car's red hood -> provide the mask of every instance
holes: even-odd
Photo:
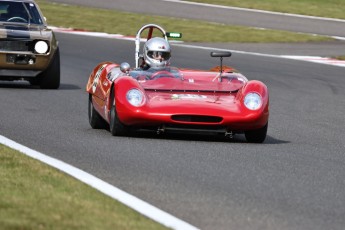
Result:
[[[186,110],[186,108],[198,108],[198,107],[202,108],[206,106],[209,108],[214,108],[214,106],[218,107],[223,104],[227,104],[229,108],[229,106],[233,105],[233,100],[234,102],[236,94],[224,93],[216,93],[200,92],[196,93],[180,92],[173,92],[151,91],[146,91],[146,97],[151,108],[162,108],[175,107],[176,112],[180,107],[182,110]],[[192,113],[194,109],[191,109],[190,113]]]
[[[217,77],[217,72],[212,75],[208,75],[207,77],[198,75],[199,76],[193,75],[186,75],[182,78],[171,78],[165,77],[151,80],[139,81],[141,85],[145,90],[150,91],[150,90],[155,91],[162,91],[181,92],[235,92],[243,86],[245,82],[244,81],[240,81],[236,79],[223,79],[221,82]]]
[[[234,78],[228,79],[223,79],[221,82],[217,77],[217,73],[205,76],[198,75],[197,77],[193,76],[185,75],[183,79],[179,78],[171,78],[165,77],[152,80],[141,81],[140,83],[145,90],[146,95],[151,108],[162,107],[167,108],[171,106],[179,108],[186,112],[188,107],[192,110],[188,113],[192,113],[195,108],[201,109],[205,107],[215,109],[223,105],[227,105],[228,110],[230,105],[232,105],[238,90],[244,85],[245,81],[234,80]]]

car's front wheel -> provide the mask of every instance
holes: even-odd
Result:
[[[59,48],[58,48],[55,53],[53,59],[47,69],[41,73],[38,77],[36,84],[39,85],[41,89],[58,89],[60,85],[60,55]]]
[[[109,129],[112,135],[115,136],[119,136],[126,135],[127,133],[127,129],[126,129],[125,125],[122,124],[117,115],[116,109],[115,105],[112,105],[110,112],[110,120]]]
[[[268,123],[263,127],[255,130],[246,131],[245,134],[246,140],[251,143],[261,143],[265,141],[267,133]]]

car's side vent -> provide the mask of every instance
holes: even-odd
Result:
[[[172,120],[184,122],[193,122],[210,123],[218,123],[222,121],[222,117],[213,116],[209,116],[191,115],[172,115]]]

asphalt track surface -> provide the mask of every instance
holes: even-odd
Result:
[[[230,60],[225,60],[225,64],[231,65],[242,71],[248,78],[261,80],[269,86],[271,101],[271,113],[267,141],[261,145],[245,143],[244,137],[240,135],[231,140],[220,137],[189,135],[170,135],[161,137],[148,133],[140,133],[133,137],[112,137],[107,130],[91,130],[87,120],[87,96],[85,88],[89,73],[96,64],[106,60],[134,62],[134,42],[88,37],[76,35],[57,34],[61,45],[62,84],[59,90],[41,90],[22,82],[0,82],[0,130],[1,134],[29,147],[78,167],[162,209],[202,229],[343,229],[345,225],[345,185],[344,179],[345,174],[344,159],[345,145],[343,140],[344,120],[344,68],[310,63],[306,62],[255,56],[235,53]],[[174,52],[173,62],[174,66],[207,69],[218,64],[218,60],[210,58],[208,50],[189,49],[173,46]],[[339,51],[332,45],[311,47],[306,44],[293,50],[289,48],[257,46],[249,47],[245,44],[234,48],[251,51],[286,54],[310,53],[315,56],[321,53],[333,54]],[[116,0],[105,6],[125,7],[129,12],[133,1]],[[136,9],[145,9],[143,4],[153,0],[136,1]],[[85,0],[83,4],[96,4],[100,7],[108,1],[96,2]],[[183,12],[184,8],[173,12]],[[229,43],[227,48],[234,49]]]
[[[345,129],[343,116],[345,112],[344,91],[345,83],[344,68],[306,62],[238,54],[223,62],[240,70],[250,79],[257,79],[266,83],[270,91],[271,109],[267,141],[262,144],[248,144],[240,134],[231,140],[221,137],[197,135],[169,135],[161,137],[150,133],[140,133],[133,137],[112,137],[107,130],[94,130],[89,126],[87,116],[87,95],[85,87],[89,74],[95,65],[102,61],[111,60],[117,62],[126,61],[134,65],[134,42],[113,39],[89,37],[57,33],[61,48],[62,82],[60,90],[41,90],[22,82],[0,82],[0,134],[15,141],[86,171],[135,196],[201,229],[301,229],[306,230],[343,229],[345,225],[345,166],[343,133]],[[218,60],[210,57],[208,50],[182,48],[173,45],[174,55],[172,61],[175,66],[207,69],[218,64]]]

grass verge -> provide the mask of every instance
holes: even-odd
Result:
[[[282,0],[230,0],[190,0],[188,1],[221,5],[257,9],[287,13],[291,13],[298,14],[316,16],[334,18],[345,19],[345,0],[288,0],[290,1]]]
[[[334,57],[335,59],[340,60],[345,60],[345,55],[343,56],[338,56]]]
[[[334,40],[328,37],[308,35],[284,31],[268,30],[238,26],[232,26],[201,21],[191,20],[140,14],[94,8],[79,6],[60,4],[48,2],[44,0],[36,0],[47,19],[49,24],[54,26],[75,28],[101,32],[120,34],[131,36],[135,36],[139,28],[143,25],[149,23],[155,23],[160,25],[168,31],[181,32],[183,35],[183,41],[188,42],[216,42],[255,43],[295,42],[302,42],[325,41]]]
[[[147,218],[105,195],[65,174],[40,162],[0,144],[0,223],[1,229],[11,230],[12,229],[45,229],[63,230],[67,229],[71,230],[76,229],[90,230],[99,229],[121,229],[125,230],[142,229],[168,229]]]

